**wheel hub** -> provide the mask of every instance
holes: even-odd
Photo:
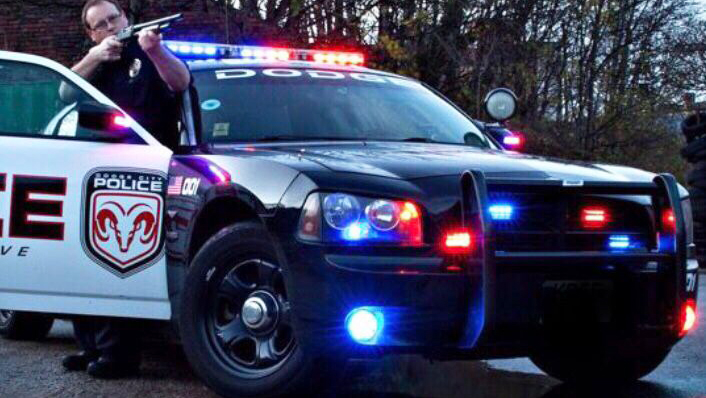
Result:
[[[241,314],[244,325],[253,331],[260,332],[272,327],[276,321],[279,309],[276,298],[268,292],[264,291],[256,291],[249,296],[245,301],[242,307]]]

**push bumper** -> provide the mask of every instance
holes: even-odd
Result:
[[[697,267],[687,266],[686,229],[676,181],[671,175],[660,175],[651,183],[588,183],[574,189],[593,193],[651,195],[655,201],[673,209],[676,220],[673,250],[645,253],[568,252],[564,253],[500,253],[494,249],[493,227],[488,210],[487,182],[481,172],[464,173],[461,181],[464,224],[482,232],[480,256],[461,275],[423,272],[444,258],[411,255],[381,256],[366,256],[342,254],[324,246],[292,242],[285,255],[290,275],[290,299],[297,316],[298,337],[304,348],[319,351],[344,353],[350,357],[364,357],[388,352],[403,353],[419,353],[438,358],[484,358],[524,355],[555,330],[591,330],[593,336],[632,339],[637,350],[642,345],[672,345],[680,338],[680,320],[685,302],[696,299]],[[351,339],[344,321],[354,308],[377,308],[385,317],[384,329],[374,344],[361,344]],[[504,180],[502,184],[525,184],[538,182]],[[562,183],[550,180],[547,185]]]

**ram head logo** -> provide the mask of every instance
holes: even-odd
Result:
[[[126,272],[146,261],[158,250],[161,232],[162,199],[156,195],[137,193],[96,193],[91,202],[90,244],[93,254],[97,256],[107,265],[121,272]]]
[[[119,246],[120,252],[127,253],[137,233],[141,243],[145,244],[151,241],[157,233],[157,226],[153,210],[148,205],[141,203],[136,204],[126,211],[118,202],[110,201],[102,205],[95,219],[96,224],[95,228],[98,239],[103,242],[107,242],[110,238],[109,229],[113,232]]]

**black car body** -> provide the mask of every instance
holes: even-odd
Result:
[[[489,143],[485,149],[456,143],[408,142],[368,139],[286,139],[269,142],[202,143],[175,157],[169,174],[199,177],[204,181],[211,180],[203,165],[194,167],[195,156],[233,173],[233,185],[201,184],[196,199],[173,198],[168,206],[181,214],[172,224],[175,240],[167,245],[171,260],[171,280],[181,281],[200,244],[215,230],[241,218],[256,218],[264,224],[277,250],[296,320],[297,340],[312,354],[343,353],[349,358],[363,358],[388,353],[420,353],[435,359],[488,358],[533,355],[547,347],[590,346],[579,341],[620,341],[614,356],[629,357],[672,346],[680,339],[684,305],[695,300],[696,271],[690,227],[690,207],[686,191],[670,175],[657,175],[626,167],[564,161],[506,152]],[[330,242],[301,238],[301,224],[308,199],[341,192],[363,198],[411,201],[419,206],[423,228],[423,244],[410,246],[373,242]],[[345,321],[355,308],[366,308],[384,313],[384,329],[374,342],[362,343],[351,339]],[[606,207],[615,219],[599,230],[583,227],[579,219],[582,206]],[[444,247],[445,233],[465,228],[472,232],[472,249],[466,253],[449,253]],[[488,207],[497,202],[511,203],[518,216],[512,220],[493,220]],[[238,63],[240,70],[258,70],[284,67],[279,63]],[[217,63],[203,66],[191,64],[199,88],[199,76],[225,67]],[[659,215],[671,208],[677,223],[671,233]],[[630,238],[630,249],[612,249],[611,237]],[[312,65],[292,62],[284,66],[290,70],[304,70]],[[326,70],[341,72],[360,69],[329,66]],[[200,102],[213,94],[199,91]],[[173,294],[186,287],[172,283]],[[367,70],[379,76],[391,75]]]

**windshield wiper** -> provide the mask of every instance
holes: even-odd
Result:
[[[351,137],[329,136],[318,136],[296,135],[273,135],[259,138],[254,141],[259,142],[265,142],[288,141],[311,140],[334,141],[356,141],[365,140],[365,138]]]

